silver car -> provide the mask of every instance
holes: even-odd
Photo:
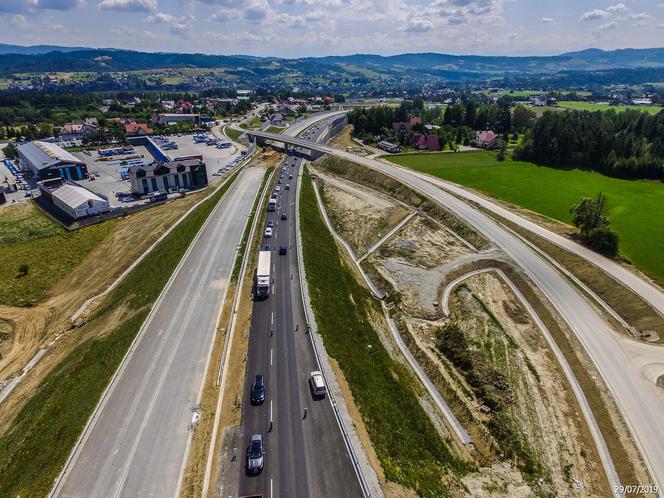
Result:
[[[247,449],[246,458],[247,472],[253,474],[258,474],[263,470],[264,464],[264,456],[265,454],[262,435],[258,434],[252,435]]]

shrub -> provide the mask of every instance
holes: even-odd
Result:
[[[608,227],[602,227],[596,228],[590,231],[587,237],[587,244],[594,250],[606,256],[613,258],[618,254],[619,240],[617,233],[607,226]]]

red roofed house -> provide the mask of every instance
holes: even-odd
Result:
[[[421,120],[419,117],[415,116],[413,117],[411,117],[409,121],[410,128],[412,128],[418,124],[422,123],[421,122]]]
[[[493,132],[494,131],[487,130],[483,131],[477,131],[476,134],[475,142],[477,146],[486,149],[493,149],[501,147],[503,141],[501,137]]]
[[[421,134],[415,134],[412,138],[410,143],[412,147],[418,150],[426,150],[427,148],[427,138],[425,135]]]
[[[436,135],[427,135],[426,137],[427,145],[427,149],[430,151],[440,151],[441,147],[439,141],[439,137]]]
[[[140,136],[152,134],[154,130],[147,125],[148,124],[142,123],[127,123],[124,125],[125,133],[128,135]]]
[[[418,150],[439,151],[441,149],[437,135],[431,135],[415,134],[411,140],[411,146]]]

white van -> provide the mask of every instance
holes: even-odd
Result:
[[[322,372],[318,371],[312,371],[310,374],[309,381],[310,387],[314,395],[320,397],[324,397],[327,392],[323,377]]]

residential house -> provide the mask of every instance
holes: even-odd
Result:
[[[437,135],[433,135],[415,134],[411,140],[411,146],[415,149],[420,150],[437,151],[441,150],[438,137]]]
[[[129,136],[134,136],[149,135],[153,133],[153,129],[148,126],[147,124],[143,123],[126,123],[124,126],[125,133]]]
[[[494,131],[486,130],[484,131],[477,131],[476,133],[475,142],[476,146],[486,149],[492,149],[501,148],[503,141],[501,137],[493,132]]]

